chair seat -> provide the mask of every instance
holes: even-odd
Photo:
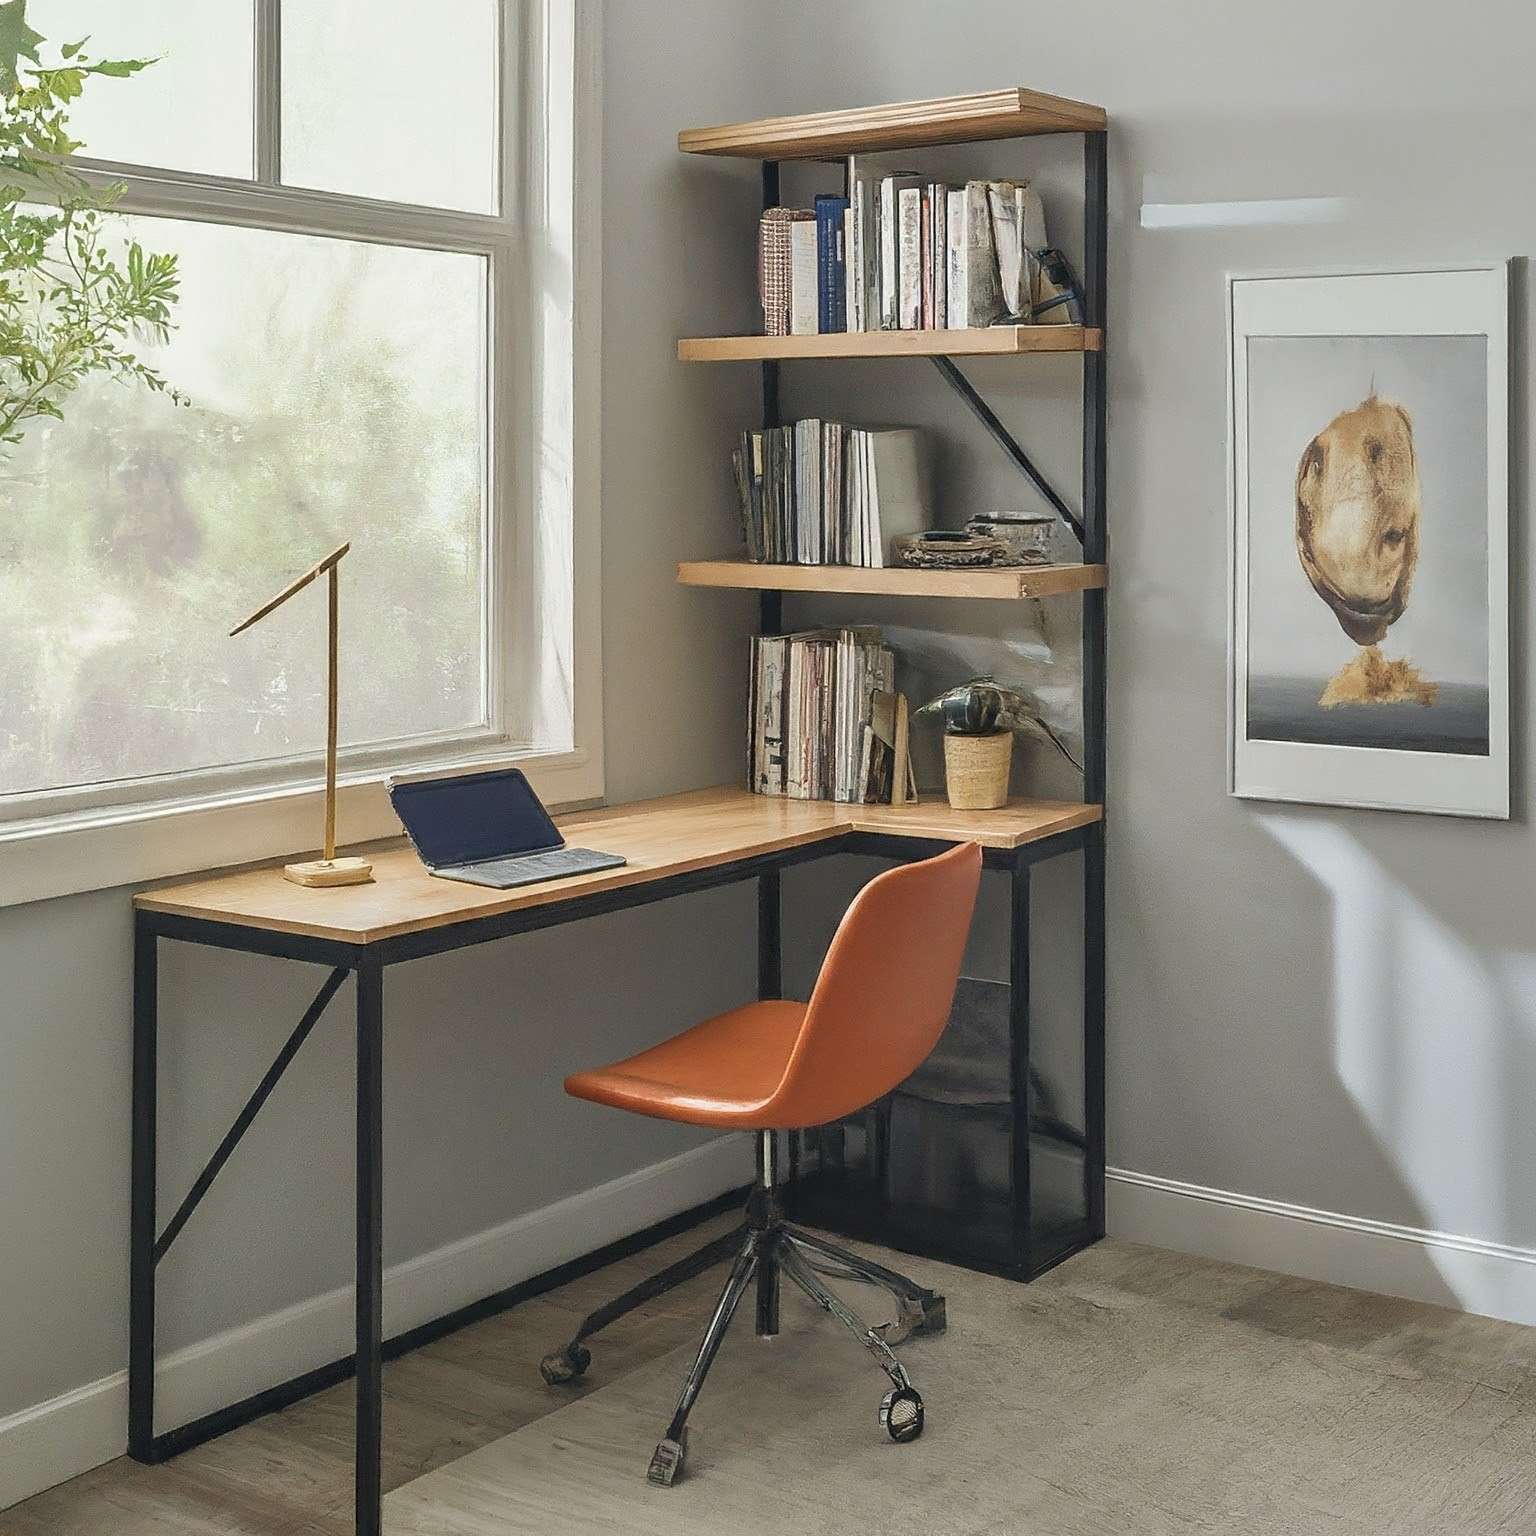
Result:
[[[750,1130],[780,1129],[766,1112],[782,1080],[806,1015],[806,1004],[788,1001],[761,1001],[715,1016],[654,1047],[607,1067],[575,1074],[565,1080],[565,1090],[575,1097],[649,1116],[698,1125]]]

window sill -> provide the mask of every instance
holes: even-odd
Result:
[[[193,800],[166,801],[0,829],[0,907],[157,880],[215,868],[287,857],[315,850],[323,816],[323,793],[318,785],[305,785]],[[475,767],[517,766],[525,770],[544,802],[553,809],[601,799],[603,792],[602,755],[578,749],[570,752],[474,759]],[[338,843],[348,845],[400,836],[401,830],[383,786],[387,773],[375,770],[339,784],[337,803]]]

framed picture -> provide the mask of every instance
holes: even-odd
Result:
[[[1509,816],[1508,469],[1508,267],[1503,263],[1444,270],[1229,278],[1231,523],[1229,768],[1231,793],[1245,797],[1501,818]]]

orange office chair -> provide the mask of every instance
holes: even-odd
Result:
[[[845,1324],[873,1354],[893,1384],[880,1405],[880,1423],[897,1443],[916,1439],[923,1429],[923,1402],[891,1348],[913,1334],[942,1332],[946,1322],[943,1297],[880,1265],[783,1222],[776,1186],[776,1133],[840,1121],[892,1091],[928,1057],[948,1021],[979,884],[982,850],[968,843],[933,858],[882,873],[858,893],[838,927],[809,1002],[759,1001],[717,1016],[625,1061],[566,1079],[566,1091],[579,1098],[659,1118],[753,1132],[759,1138],[758,1175],[742,1227],[664,1270],[586,1318],[570,1342],[541,1361],[541,1373],[550,1385],[575,1380],[592,1359],[583,1341],[623,1315],[733,1254],[730,1273],[670,1423],[648,1466],[650,1482],[670,1487],[685,1458],[687,1418],[748,1283],[757,1279],[757,1331],[766,1336],[777,1332],[779,1276],[785,1274],[817,1304]],[[883,1286],[897,1299],[898,1319],[879,1328],[868,1327],[820,1281],[823,1274]]]

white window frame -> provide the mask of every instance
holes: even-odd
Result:
[[[501,0],[499,210],[468,214],[279,185],[280,55],[277,0],[252,0],[257,39],[255,180],[245,181],[85,159],[86,172],[126,184],[125,212],[486,255],[489,295],[487,679],[491,729],[344,751],[339,772],[338,839],[364,843],[400,834],[383,787],[387,774],[518,764],[552,807],[591,803],[603,797],[600,623],[600,42],[595,0]],[[281,761],[165,775],[123,784],[75,787],[0,801],[0,906],[298,853],[316,847],[321,817],[321,760],[317,754]],[[570,739],[534,747],[519,743],[513,712],[524,719],[570,721]]]

